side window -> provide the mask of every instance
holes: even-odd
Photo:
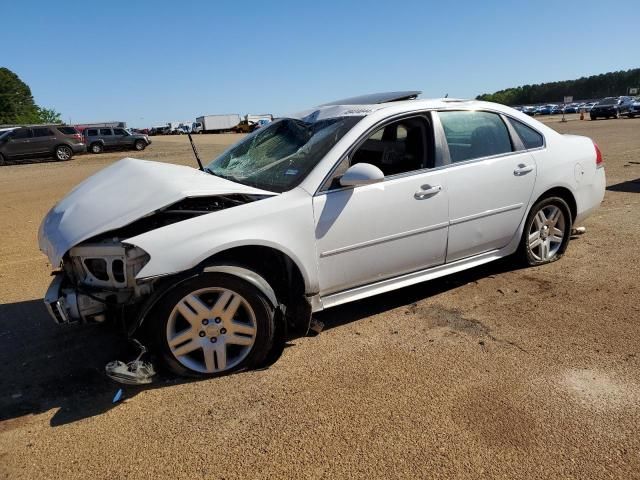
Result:
[[[119,136],[126,136],[129,134],[123,129],[117,128],[119,129],[114,129],[114,135]]]
[[[452,163],[507,153],[513,150],[508,130],[500,116],[494,113],[478,111],[443,111],[438,113],[443,127]]]
[[[539,148],[544,145],[544,140],[542,135],[533,129],[529,127],[523,123],[514,119],[509,119],[515,130],[522,141],[526,149],[530,149]]]
[[[100,129],[100,135],[103,136],[111,136],[112,134],[112,133],[111,129]]]
[[[430,128],[424,117],[414,117],[395,122],[382,127],[373,132],[358,148],[351,156],[350,165],[361,163],[369,163],[375,165],[387,176],[409,172],[426,168],[433,165],[432,149],[429,148]]]
[[[342,188],[338,180],[347,170],[351,166],[358,163],[369,163],[381,169],[385,177],[433,167],[435,163],[435,157],[432,126],[429,119],[425,115],[401,120],[382,126],[374,131],[346,158],[340,163],[324,186],[322,190],[330,190]]]
[[[13,131],[12,136],[13,140],[18,140],[22,139],[31,138],[32,134],[31,133],[31,129],[27,128],[20,128]]]
[[[53,133],[47,128],[33,128],[32,131],[33,133],[33,137],[47,137],[53,135]]]
[[[87,129],[86,132],[87,132],[86,135],[89,136],[97,136],[98,134],[98,130],[96,129]]]

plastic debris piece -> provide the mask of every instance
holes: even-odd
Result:
[[[571,234],[574,235],[581,235],[585,233],[586,233],[586,228],[581,226],[582,227],[577,227],[573,229],[572,230]]]
[[[120,383],[132,385],[144,384],[148,384],[152,382],[152,378],[155,374],[155,371],[151,363],[137,360],[127,363],[117,360],[110,362],[105,366],[106,373],[109,378]]]
[[[110,362],[105,366],[105,370],[108,377],[117,382],[131,385],[148,384],[152,382],[152,378],[156,373],[152,364],[141,360],[142,356],[148,351],[137,339],[131,339],[140,350],[138,357],[134,360],[128,363],[117,360]]]
[[[113,398],[112,403],[117,403],[121,401],[123,397],[123,391],[121,387],[116,393]]]

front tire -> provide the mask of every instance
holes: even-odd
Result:
[[[73,156],[73,152],[71,148],[69,146],[65,145],[60,145],[55,148],[54,153],[54,158],[60,161],[65,161],[70,160]]]
[[[145,149],[147,145],[145,144],[147,143],[141,140],[139,140],[134,143],[134,149],[137,151],[141,151]]]
[[[262,293],[251,284],[235,276],[221,273],[204,273],[180,284],[164,295],[148,316],[150,323],[147,328],[154,346],[164,364],[173,372],[183,376],[204,377],[213,377],[239,370],[255,368],[263,363],[273,346],[275,328],[274,309]]]
[[[542,199],[533,206],[527,218],[520,245],[520,254],[523,261],[530,266],[542,265],[553,262],[561,258],[567,248],[572,228],[571,212],[565,200],[554,196]]]
[[[5,158],[1,153],[0,156],[0,166],[2,166],[6,164],[5,159]]]

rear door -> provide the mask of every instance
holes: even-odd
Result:
[[[448,162],[446,181],[449,198],[449,230],[447,254],[447,263],[506,246],[516,233],[530,200],[536,177],[536,163],[532,155],[524,149],[522,142],[507,119],[495,111],[438,111],[438,117],[444,139],[443,145]]]
[[[100,138],[104,141],[105,148],[112,148],[117,145],[116,138],[113,134],[112,128],[100,128],[98,133]]]
[[[56,137],[51,127],[34,127],[32,130],[32,140],[31,138],[32,151],[37,154],[46,154],[52,152],[56,143]]]

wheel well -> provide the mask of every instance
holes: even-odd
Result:
[[[73,151],[72,149],[69,145],[64,143],[59,143],[61,144],[56,144],[53,149],[53,153],[55,154],[58,149],[58,148],[62,147],[66,147],[70,149],[73,155]]]
[[[273,289],[279,302],[285,306],[285,315],[287,326],[287,336],[292,337],[306,334],[308,329],[311,315],[311,308],[305,296],[305,283],[302,273],[294,261],[284,253],[274,248],[262,246],[241,246],[220,252],[207,259],[203,264],[206,265],[211,263],[237,265],[247,268],[257,273],[265,279]]]
[[[571,191],[566,188],[562,187],[555,187],[545,192],[539,196],[535,203],[537,203],[541,200],[549,197],[556,196],[562,198],[568,204],[572,217],[572,221],[576,219],[577,213],[577,205],[574,197]]]

